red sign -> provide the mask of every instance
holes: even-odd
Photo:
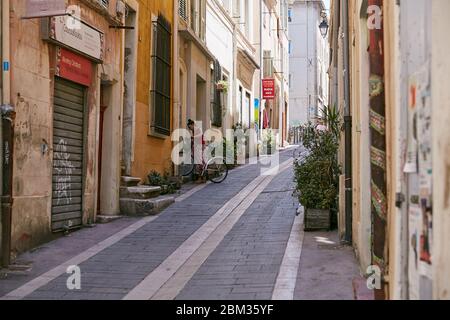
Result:
[[[92,64],[90,60],[77,54],[63,48],[58,48],[57,54],[56,71],[56,75],[69,80],[86,86],[90,86],[92,82]]]
[[[275,94],[275,79],[263,79],[262,81],[263,95],[263,99],[275,99],[276,95]]]

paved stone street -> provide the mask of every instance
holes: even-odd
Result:
[[[293,197],[292,151],[281,152],[279,172],[273,175],[261,175],[261,164],[246,165],[231,171],[225,183],[195,187],[177,199],[175,203],[158,216],[142,218],[124,218],[107,224],[81,230],[67,237],[61,238],[19,257],[20,264],[32,264],[31,271],[6,273],[0,280],[0,298],[7,299],[169,299],[195,300],[226,299],[238,300],[303,299],[353,299],[352,279],[358,276],[358,269],[351,249],[339,246],[335,233],[303,233],[302,216],[296,217],[298,203]],[[81,273],[81,290],[69,290],[66,283],[71,274],[66,273],[68,267],[74,265],[79,266]]]

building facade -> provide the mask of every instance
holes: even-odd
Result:
[[[294,0],[290,6],[288,14],[290,35],[289,53],[290,72],[289,76],[290,82],[290,111],[289,126],[298,126],[315,120],[324,106],[328,105],[328,93],[329,87],[328,82],[329,51],[328,38],[322,36],[319,27],[324,18],[325,8],[323,1],[319,0],[310,1],[300,0]]]
[[[372,0],[366,1],[348,1],[348,7],[340,1],[332,1],[331,45],[333,52],[331,66],[331,87],[336,86],[336,90],[331,90],[330,104],[334,102],[349,112],[346,120],[351,122],[351,131],[347,131],[342,140],[342,150],[350,147],[351,153],[342,151],[341,157],[345,173],[342,180],[351,182],[351,189],[343,182],[341,186],[340,233],[343,239],[351,239],[364,275],[369,265],[379,268],[383,279],[381,288],[375,291],[376,298],[403,299],[448,299],[450,262],[448,252],[445,248],[448,238],[449,222],[447,218],[449,206],[448,177],[449,132],[444,124],[448,119],[448,90],[444,89],[443,80],[450,65],[446,58],[450,50],[447,44],[439,41],[449,24],[441,13],[449,9],[446,1],[433,1],[432,5],[425,1],[417,0],[399,3],[391,1]],[[349,70],[349,77],[345,78],[345,70]]]
[[[3,26],[10,26],[1,34],[9,40],[3,50],[9,53],[8,65],[10,85],[8,95],[11,99],[3,104],[11,104],[15,120],[11,137],[2,137],[4,142],[11,138],[6,165],[12,164],[12,172],[8,171],[12,183],[6,185],[10,190],[12,207],[9,234],[3,234],[4,238],[10,238],[10,251],[14,254],[35,246],[51,238],[55,232],[65,231],[95,222],[97,213],[115,214],[119,212],[120,148],[122,101],[123,82],[122,71],[122,31],[118,28],[124,25],[125,11],[121,10],[121,1],[113,0],[103,4],[93,1],[76,1],[62,2],[59,9],[72,15],[32,18],[42,13],[31,10],[27,1],[3,1],[3,9],[8,19]],[[10,191],[3,190],[3,196]],[[108,159],[107,165],[102,159]],[[3,197],[3,205],[7,202]]]
[[[140,178],[144,183],[151,170],[155,170],[162,174],[167,173],[171,175],[173,171],[171,159],[172,142],[170,137],[173,129],[173,67],[174,55],[173,51],[174,23],[175,14],[173,1],[136,1],[134,8],[130,7],[127,26],[134,25],[137,29],[126,32],[124,41],[125,45],[125,92],[123,142],[123,154],[122,175]]]
[[[289,114],[289,56],[288,51],[289,47],[288,28],[288,2],[284,0],[266,0],[262,2],[261,17],[261,37],[262,49],[261,56],[262,64],[262,79],[273,79],[275,83],[274,91],[275,95],[275,99],[265,99],[262,97],[261,107],[260,126],[263,130],[276,132],[276,141],[279,146],[284,146],[287,139],[287,135]]]

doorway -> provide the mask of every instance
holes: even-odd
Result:
[[[206,121],[206,93],[207,89],[206,85],[206,81],[199,76],[197,74],[196,91],[196,121],[201,121],[202,125],[202,130],[205,130]]]
[[[135,11],[127,5],[128,14],[125,25],[134,27],[134,29],[125,29],[125,36],[124,61],[124,80],[123,117],[122,154],[123,162],[122,175],[129,176],[131,175],[131,168],[134,156],[134,144],[135,134],[134,130],[135,122],[136,83],[137,57],[137,42],[136,21],[136,11]]]

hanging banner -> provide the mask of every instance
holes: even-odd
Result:
[[[274,99],[275,99],[276,95],[275,94],[275,79],[263,79],[262,82],[263,95],[263,99],[267,100]]]
[[[260,116],[259,114],[260,112],[259,99],[254,99],[254,116],[255,122],[258,126],[259,124],[259,120]]]
[[[28,19],[46,17],[57,16],[61,16],[66,14],[66,5],[65,0],[26,0],[26,15],[22,19]]]

